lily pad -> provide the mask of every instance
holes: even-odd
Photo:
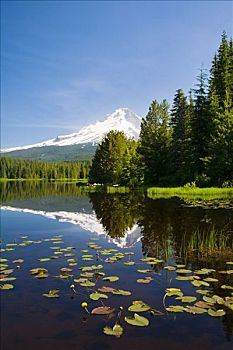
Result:
[[[195,301],[198,299],[194,296],[181,296],[176,298],[178,300],[179,300],[184,303],[190,303]]]
[[[113,289],[112,292],[112,294],[126,296],[130,296],[131,294],[131,292],[126,290],[117,289]]]
[[[173,296],[179,296],[179,297],[183,296],[183,292],[178,288],[167,288],[165,292],[166,292],[166,296],[170,297]]]
[[[14,288],[14,285],[10,284],[3,284],[1,285],[0,286],[0,290],[9,290]]]
[[[146,284],[150,283],[153,279],[154,278],[147,277],[143,279],[137,279],[137,283],[141,283]]]
[[[185,311],[192,314],[202,314],[206,312],[207,312],[207,310],[203,308],[195,306],[188,306],[183,310]]]
[[[221,287],[222,289],[226,289],[233,290],[233,287],[228,285],[222,285]]]
[[[176,272],[182,274],[187,274],[192,273],[192,271],[188,269],[177,269]]]
[[[104,299],[108,299],[108,296],[105,294],[100,293],[96,292],[95,292],[93,293],[92,293],[89,295],[90,299],[95,300]]]
[[[208,314],[213,317],[220,317],[225,315],[226,313],[225,311],[221,309],[216,311],[212,309],[208,309]]]
[[[100,307],[94,308],[91,312],[92,314],[101,315],[107,315],[113,313],[115,309],[107,306],[102,306]]]
[[[195,287],[205,286],[208,287],[210,286],[208,282],[205,281],[195,280],[191,282]]]
[[[203,300],[205,301],[209,304],[215,304],[216,302],[216,300],[212,298],[207,296],[203,296]]]
[[[58,298],[60,297],[58,293],[59,291],[59,289],[53,289],[55,290],[51,290],[47,293],[43,294],[44,297],[51,298]]]
[[[142,327],[148,326],[149,324],[149,320],[146,318],[137,314],[136,312],[134,315],[135,316],[126,316],[125,319],[126,322],[131,325]]]
[[[173,266],[166,266],[163,268],[169,271],[173,271],[177,269]]]
[[[131,261],[124,262],[125,265],[131,266],[135,265],[135,262]]]
[[[204,295],[208,295],[210,293],[209,290],[205,290],[200,289],[196,290],[196,293]]]
[[[106,326],[104,327],[103,331],[106,335],[110,335],[114,336],[119,337],[123,334],[123,328],[118,324],[117,324],[113,326],[113,328]]]
[[[128,307],[129,312],[130,311],[137,312],[144,312],[150,310],[151,308],[150,306],[146,304],[142,301],[133,301],[132,305]]]
[[[141,273],[147,273],[152,271],[148,269],[147,269],[138,269],[137,271]]]
[[[113,293],[111,292],[115,289],[111,287],[107,287],[103,286],[104,287],[98,288],[99,293],[100,292],[105,293]]]
[[[182,306],[180,305],[172,305],[166,308],[166,310],[170,312],[182,312],[186,309]]]
[[[104,277],[103,280],[104,281],[114,282],[119,280],[119,277],[115,276],[106,276],[108,277]]]

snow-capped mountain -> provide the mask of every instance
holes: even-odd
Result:
[[[79,225],[85,231],[94,233],[98,235],[102,235],[110,242],[116,245],[121,248],[128,248],[135,244],[141,240],[142,235],[140,227],[136,224],[131,228],[128,229],[124,236],[125,237],[112,238],[107,234],[103,226],[96,216],[94,212],[90,213],[74,212],[59,211],[53,212],[23,208],[14,207],[8,206],[1,206],[1,210],[4,210],[25,213],[44,216],[50,219],[54,219],[60,222],[66,222],[71,223],[75,225]]]
[[[91,143],[95,144],[100,142],[103,136],[111,130],[115,130],[122,131],[128,136],[137,139],[139,135],[140,131],[141,118],[133,112],[127,108],[120,108],[115,110],[112,114],[107,115],[103,121],[98,121],[95,123],[82,128],[76,133],[66,135],[58,136],[56,138],[30,145],[14,147],[0,150],[2,153],[28,149],[37,147],[56,146],[66,146]]]

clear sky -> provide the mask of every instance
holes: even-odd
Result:
[[[195,83],[195,78],[201,65],[209,68],[213,56],[219,44],[222,31],[226,30],[230,37],[232,33],[232,1],[80,1],[1,1],[1,62],[2,66],[1,83],[1,119],[2,147],[18,146],[33,143],[76,131],[81,127],[104,117],[119,107],[128,107],[141,116],[145,115],[152,100],[165,98],[171,102],[176,89],[182,88],[187,92]]]

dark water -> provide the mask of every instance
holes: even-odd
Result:
[[[224,308],[226,314],[221,317],[211,317],[206,313],[199,315],[166,312],[163,302],[165,289],[171,287],[180,288],[185,295],[196,295],[201,301],[202,295],[196,293],[196,289],[209,289],[211,295],[216,294],[223,297],[231,296],[232,290],[221,289],[221,285],[233,285],[233,274],[222,274],[218,272],[233,267],[225,263],[233,260],[232,252],[233,232],[233,216],[232,209],[206,209],[188,205],[177,198],[153,200],[148,198],[142,193],[109,194],[105,193],[89,193],[73,184],[47,184],[39,183],[9,183],[0,186],[2,207],[1,216],[1,236],[3,249],[11,242],[19,243],[25,240],[41,241],[27,246],[13,246],[15,250],[2,252],[1,257],[8,259],[8,269],[15,268],[14,259],[24,259],[20,269],[16,269],[10,276],[15,276],[16,280],[8,282],[14,285],[14,289],[1,292],[1,350],[53,350],[78,349],[91,350],[140,349],[144,348],[164,350],[203,349],[232,349],[233,313],[229,308]],[[106,276],[118,276],[120,280],[110,283],[99,278],[94,289],[106,286],[132,291],[132,296],[124,296],[108,294],[109,299],[103,300],[104,304],[115,308],[124,307],[120,322],[124,330],[123,335],[119,338],[103,334],[103,329],[106,325],[113,327],[117,318],[117,310],[112,317],[93,315],[89,315],[79,306],[83,301],[87,301],[89,310],[102,305],[100,301],[89,300],[90,290],[75,283],[77,294],[74,295],[70,287],[72,279],[60,279],[56,277],[62,267],[68,267],[67,257],[60,255],[58,259],[42,262],[37,259],[52,256],[53,241],[43,240],[63,234],[61,248],[73,246],[75,256],[69,257],[77,259],[78,265],[72,266],[74,278],[78,278],[80,274],[79,267],[102,264]],[[195,288],[190,281],[176,280],[177,272],[164,269],[165,265],[183,264],[190,269],[211,268],[217,270],[200,278],[213,277],[219,280],[208,287]],[[141,300],[163,313],[157,317],[147,313],[141,314],[150,320],[149,327],[138,327],[127,324],[124,320],[125,315],[129,315],[128,306],[135,300]],[[125,255],[123,259],[111,264],[104,260],[110,256],[104,256],[87,246],[90,242],[95,243],[103,249],[116,249],[124,254],[131,251],[135,255]],[[29,269],[43,267],[49,270],[49,278],[38,280],[31,275]],[[60,299],[48,299],[41,295],[52,289],[60,289]],[[164,261],[150,266],[140,259],[145,257],[154,257]],[[140,284],[135,281],[146,276],[150,276],[154,279],[148,284]],[[82,261],[82,254],[94,254],[94,261]],[[165,300],[166,306],[178,304],[174,296]],[[137,262],[132,266],[127,266],[123,262],[130,260]],[[150,269],[149,274],[139,273],[137,269]],[[19,236],[28,236],[26,239]]]

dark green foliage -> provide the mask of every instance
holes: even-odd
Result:
[[[142,159],[142,163],[144,174],[144,180],[145,184],[157,184],[164,180],[169,175],[168,162],[169,148],[171,137],[171,133],[168,127],[169,121],[169,114],[168,112],[169,106],[165,99],[160,104],[156,100],[152,102],[149,111],[145,119],[142,120],[141,127],[138,152]]]
[[[32,161],[19,159],[15,159],[3,157],[0,160],[0,178],[17,179],[46,179],[50,180],[61,179],[82,179],[87,178],[91,164],[91,161],[83,162],[64,162],[52,163],[37,161]]]
[[[171,125],[173,132],[172,134],[171,149],[170,153],[171,157],[171,167],[174,172],[174,184],[185,184],[189,180],[190,176],[190,159],[189,155],[190,143],[190,108],[192,108],[192,100],[190,100],[190,107],[189,105],[183,91],[180,88],[175,95],[171,112]]]
[[[191,120],[191,148],[193,159],[192,157],[191,171],[194,180],[198,175],[202,175],[205,171],[205,159],[208,155],[208,150],[210,139],[211,124],[209,116],[208,107],[207,93],[206,88],[206,82],[207,76],[203,69],[201,69],[197,79],[198,80],[197,87],[194,91],[194,107],[193,114]]]
[[[208,160],[208,172],[212,179],[212,182],[219,185],[225,182],[231,183],[233,180],[233,53],[232,38],[228,43],[225,31],[222,36],[222,40],[218,51],[214,58],[212,65],[209,86],[209,99],[210,115],[212,123],[211,139],[210,144],[210,150]]]
[[[91,183],[114,184],[124,184],[129,176],[131,169],[131,159],[136,153],[136,142],[130,139],[128,139],[124,133],[119,131],[110,131],[104,138],[102,142],[97,147],[92,166],[90,173],[90,179],[89,179]]]

